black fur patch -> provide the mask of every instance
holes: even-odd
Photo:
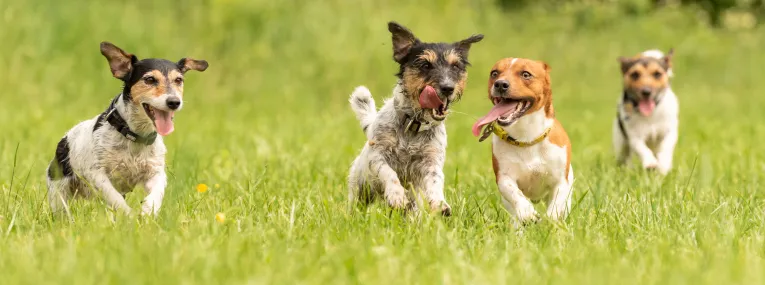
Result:
[[[55,157],[48,169],[48,177],[55,180],[65,177],[69,177],[73,176],[73,172],[71,166],[69,162],[69,153],[70,151],[66,135],[60,141],[57,146],[55,153]]]
[[[669,67],[667,61],[650,57],[642,57],[628,62],[624,62],[622,65],[622,73],[626,73],[628,71],[634,66],[638,64],[640,64],[647,67],[649,63],[654,62],[658,64],[666,72],[668,71]]]
[[[106,120],[106,116],[116,107],[115,105],[120,95],[118,94],[112,101],[108,108],[98,116],[94,125],[93,132],[97,130],[103,125]]]

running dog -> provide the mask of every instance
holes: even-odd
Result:
[[[628,162],[632,153],[636,154],[640,159],[644,169],[656,169],[660,174],[665,175],[671,170],[674,150],[678,138],[679,110],[678,101],[670,86],[670,77],[672,77],[671,60],[674,52],[671,48],[667,55],[657,50],[649,50],[631,58],[620,57],[622,77],[624,89],[617,106],[617,115],[613,124],[613,144],[618,164],[623,165]]]
[[[555,118],[550,75],[550,68],[546,63],[522,58],[507,58],[499,61],[494,65],[490,73],[488,87],[488,97],[494,106],[487,114],[474,124],[472,131],[475,136],[481,135],[481,128],[485,126],[480,142],[492,135],[492,162],[496,181],[504,206],[514,217],[515,227],[539,221],[539,216],[532,204],[544,199],[547,204],[547,216],[552,220],[562,220],[569,214],[571,206],[572,185],[574,180],[573,169],[571,165],[572,151],[569,138],[560,122]]]
[[[128,213],[132,212],[123,197],[137,185],[142,185],[148,193],[142,203],[142,214],[156,215],[160,209],[166,187],[165,160],[166,149],[162,137],[174,131],[173,115],[182,108],[184,74],[190,70],[204,71],[208,66],[207,61],[184,58],[177,62],[161,59],[140,59],[108,42],[102,42],[100,46],[101,53],[108,61],[112,75],[124,83],[122,92],[114,98],[108,108],[101,114],[92,119],[81,122],[67,132],[57,145],[54,157],[47,170],[48,199],[53,212],[68,211],[68,202],[74,198],[88,198],[99,196],[112,208]]]
[[[394,22],[390,22],[387,29],[392,33],[393,58],[399,65],[398,80],[391,99],[386,100],[380,110],[376,110],[375,103],[369,90],[362,86],[356,88],[349,101],[366,136],[367,142],[351,166],[348,180],[350,200],[368,204],[381,194],[391,207],[397,209],[414,210],[418,207],[414,202],[416,193],[423,193],[431,210],[439,212],[445,216],[451,215],[451,208],[444,198],[444,179],[443,168],[445,160],[447,137],[444,121],[449,113],[450,106],[461,98],[467,79],[468,53],[471,45],[482,40],[484,36],[479,34],[454,43],[427,43],[420,40],[408,29]]]

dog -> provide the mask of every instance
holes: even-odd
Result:
[[[547,216],[554,221],[565,219],[571,208],[572,185],[574,181],[574,175],[571,163],[572,151],[570,140],[562,125],[555,117],[553,102],[549,65],[543,62],[520,58],[505,58],[495,63],[489,75],[488,88],[489,99],[494,105],[492,109],[475,123],[472,129],[474,135],[478,136],[484,127],[480,142],[492,135],[492,165],[503,205],[514,217],[515,227],[539,221],[540,217],[532,204],[544,199],[547,205]]]
[[[665,56],[660,50],[650,50],[630,58],[623,57],[619,58],[621,66],[623,85],[622,95],[617,105],[617,114],[613,124],[613,145],[616,155],[617,163],[622,166],[628,162],[632,153],[636,154],[640,158],[643,169],[656,170],[664,176],[671,170],[674,150],[678,137],[678,129],[679,121],[678,117],[679,107],[677,98],[670,86],[670,78],[673,74],[671,69],[673,52],[671,48]]]
[[[183,107],[184,74],[190,70],[205,71],[209,65],[206,61],[184,58],[177,62],[161,59],[140,59],[108,42],[101,42],[100,52],[108,61],[112,75],[124,83],[122,92],[115,97],[104,112],[92,119],[81,122],[67,132],[57,145],[54,158],[47,168],[48,199],[53,212],[68,211],[68,202],[74,198],[90,198],[99,195],[111,208],[127,213],[132,212],[125,200],[125,195],[137,185],[142,185],[148,193],[142,203],[142,214],[156,215],[161,207],[166,185],[165,160],[166,148],[161,138],[174,131],[173,115]]]
[[[445,160],[447,137],[444,121],[448,116],[451,106],[461,98],[467,79],[468,55],[471,45],[483,40],[483,35],[478,34],[454,43],[427,43],[420,40],[407,28],[394,22],[388,22],[388,30],[392,35],[393,59],[399,66],[398,79],[391,98],[385,101],[378,112],[370,91],[364,86],[357,87],[350,97],[350,104],[368,140],[350,168],[348,182],[350,200],[368,204],[381,194],[393,209],[417,210],[414,194],[423,193],[431,210],[446,216],[451,216],[451,208],[444,198],[444,177],[443,168]]]

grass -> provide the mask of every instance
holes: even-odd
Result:
[[[500,12],[493,1],[388,1],[384,3],[349,1],[162,1],[0,1],[0,169],[0,274],[4,284],[386,284],[396,281],[407,284],[567,283],[572,284],[757,284],[765,282],[765,204],[762,189],[765,170],[765,127],[763,71],[765,36],[762,30],[732,31],[710,29],[699,23],[692,12],[672,8],[651,14],[624,17],[616,8],[569,5],[549,14],[537,10]],[[379,203],[365,210],[348,211],[344,182],[348,167],[365,140],[346,101],[356,85],[367,84],[378,101],[390,95],[396,67],[391,58],[390,38],[384,24],[392,18],[406,25],[424,40],[456,41],[479,31],[487,36],[471,50],[470,78],[466,94],[448,120],[446,197],[455,210],[453,217],[399,217]],[[211,62],[208,71],[187,76],[185,107],[176,118],[176,132],[167,138],[169,185],[162,211],[157,219],[140,219],[114,215],[98,200],[72,204],[73,222],[52,218],[47,206],[44,172],[58,141],[70,127],[101,112],[120,88],[96,47],[104,39],[142,57],[201,58]],[[520,237],[509,226],[509,217],[500,204],[489,161],[489,145],[470,136],[470,125],[489,108],[484,89],[490,66],[501,57],[539,58],[552,65],[556,112],[573,140],[576,208],[564,225],[545,223],[532,226]],[[663,179],[634,168],[616,168],[610,147],[610,128],[620,88],[617,59],[649,48],[676,49],[674,88],[681,103],[681,128],[674,172]],[[136,209],[144,190],[138,189],[127,200]],[[207,193],[196,192],[200,182],[209,186]],[[215,220],[218,212],[226,214],[223,224]]]

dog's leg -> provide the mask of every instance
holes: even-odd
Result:
[[[514,224],[518,226],[539,221],[539,216],[533,205],[518,187],[515,181],[506,177],[501,177],[498,182],[498,187],[503,199],[502,200],[505,207],[510,213],[514,215],[516,223]]]
[[[653,169],[657,168],[658,163],[656,158],[650,148],[646,145],[645,141],[639,139],[631,138],[630,137],[629,142],[630,147],[640,158],[644,169]]]
[[[384,188],[384,195],[386,200],[390,206],[396,209],[405,209],[414,207],[414,204],[409,201],[406,194],[406,189],[401,185],[401,181],[396,173],[385,161],[382,155],[373,149],[370,149],[368,156],[370,174],[377,177],[380,181]]]
[[[451,208],[445,200],[444,193],[444,176],[442,168],[436,165],[426,172],[421,185],[424,185],[425,195],[429,203],[431,211],[439,211],[444,216],[451,216]]]
[[[103,199],[111,208],[122,211],[126,214],[130,214],[131,210],[121,193],[118,192],[112,184],[108,176],[100,170],[93,170],[86,173],[85,174],[86,181],[90,182],[100,192]]]
[[[161,206],[164,196],[165,190],[167,183],[167,177],[164,170],[160,169],[159,171],[145,183],[145,188],[148,194],[142,202],[142,215],[157,215]]]
[[[673,157],[674,149],[678,139],[678,132],[676,128],[667,133],[664,137],[658,146],[656,155],[658,160],[658,169],[661,174],[665,175],[671,170],[673,161]]]
[[[612,136],[613,149],[615,153],[617,162],[618,165],[622,165],[626,164],[629,160],[630,156],[630,151],[628,143],[626,139],[622,133],[620,128],[618,124],[618,119],[614,120]]]
[[[70,178],[62,178],[54,180],[50,178],[47,179],[48,193],[48,198],[52,213],[60,213],[67,209],[69,200],[71,199],[72,193],[70,188],[71,184]]]
[[[352,203],[360,203],[365,206],[372,202],[376,196],[376,191],[363,176],[363,165],[364,161],[360,155],[354,161],[350,169],[348,180],[349,201]]]
[[[565,219],[570,212],[571,208],[571,204],[572,192],[570,180],[562,179],[555,188],[554,193],[550,195],[547,203],[547,215],[551,220],[555,221],[559,221]],[[569,174],[569,176],[571,179],[573,175]]]

